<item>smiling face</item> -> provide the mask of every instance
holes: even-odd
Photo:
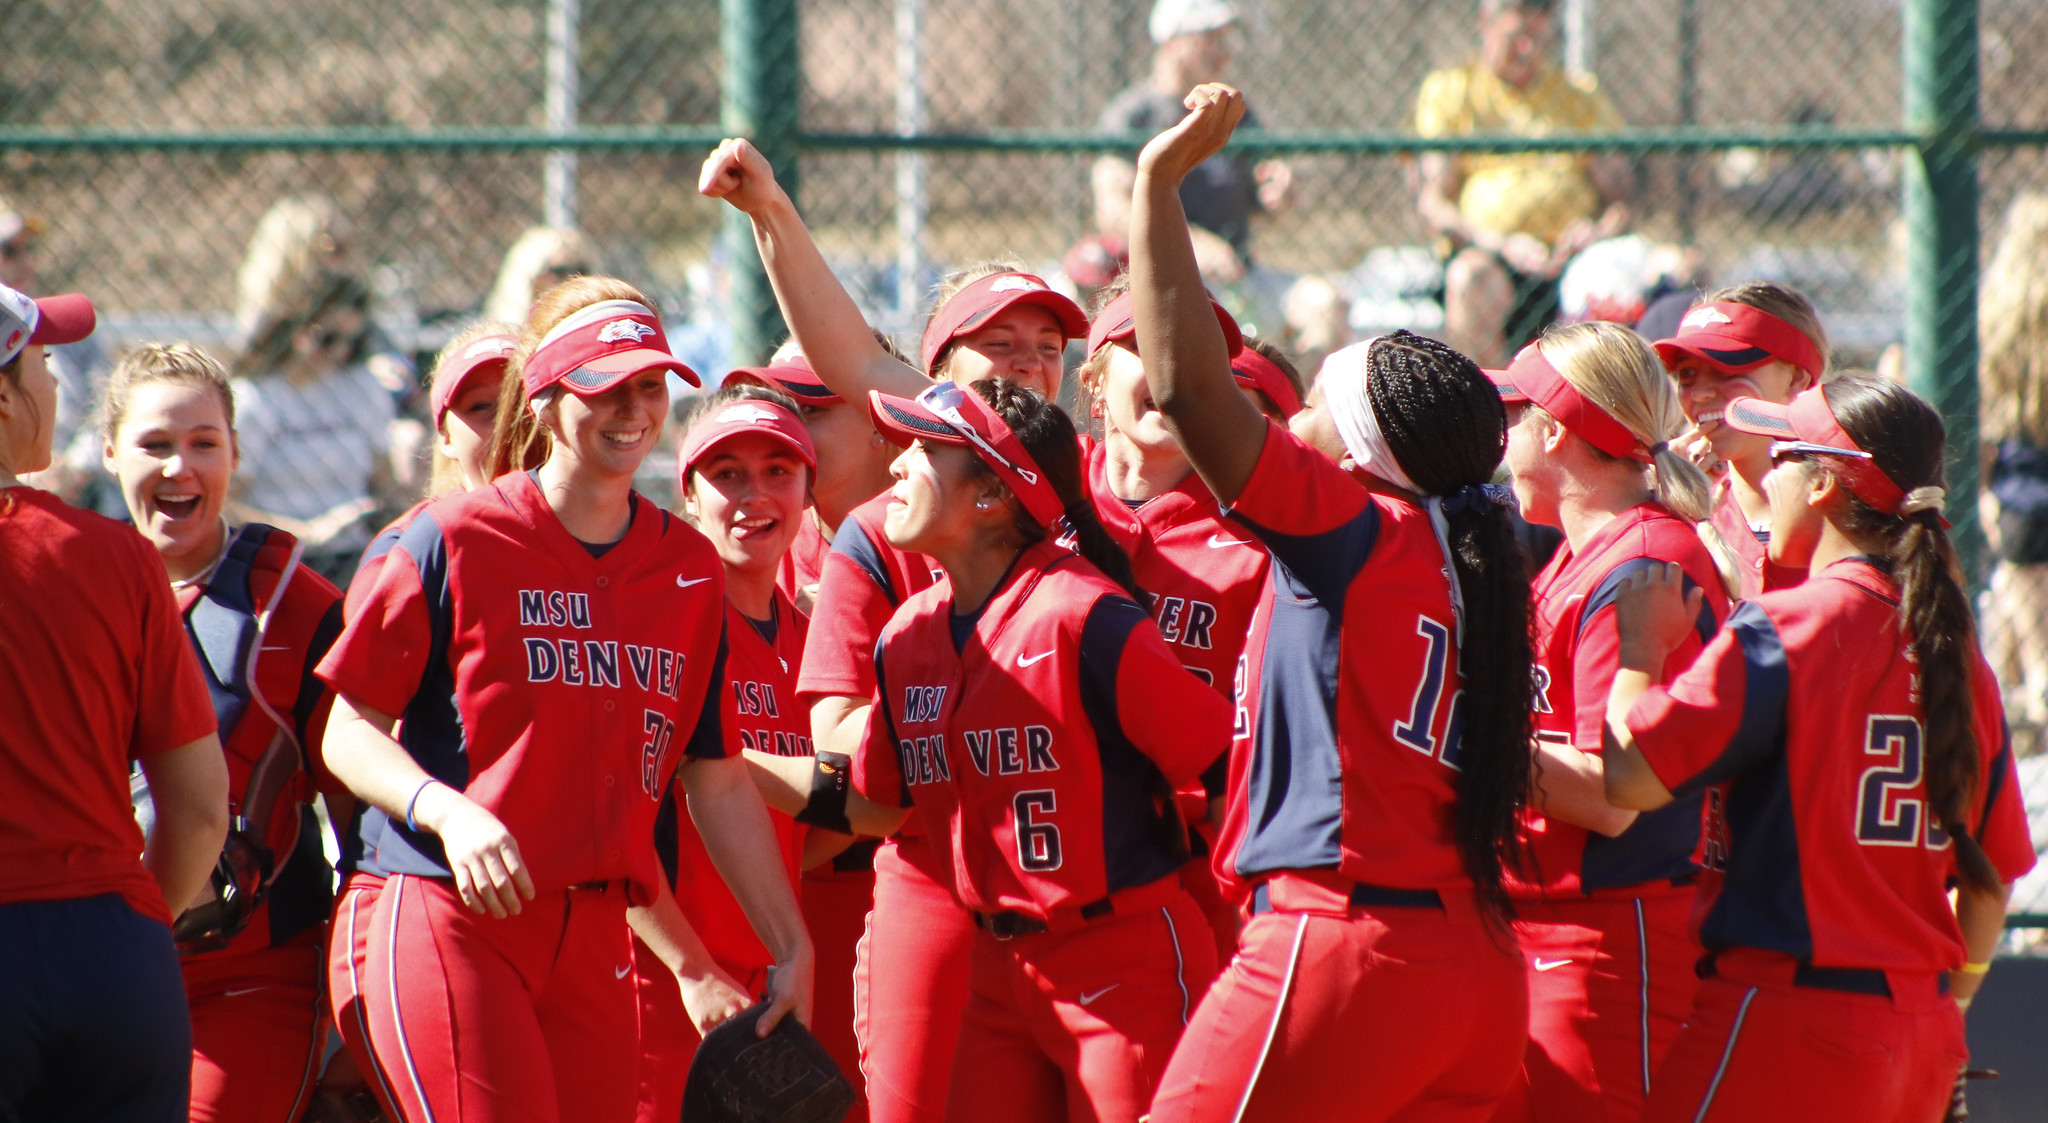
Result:
[[[970,541],[978,518],[1001,506],[977,507],[977,501],[986,501],[988,477],[976,473],[974,456],[966,447],[917,441],[897,458],[890,469],[893,479],[884,524],[885,536],[892,546],[911,552],[935,554]]]
[[[1055,400],[1062,380],[1066,338],[1056,317],[1044,308],[1033,304],[1012,304],[971,333],[957,337],[943,364],[949,380],[964,388],[979,380],[993,378],[1032,389],[1048,400]]]
[[[488,379],[480,379],[475,384],[467,386],[454,398],[441,422],[439,445],[441,453],[460,465],[466,488],[476,488],[489,480],[488,454],[500,385]]]
[[[1093,389],[1102,405],[1102,415],[1109,429],[1120,434],[1144,452],[1156,456],[1179,454],[1179,447],[1154,401],[1145,377],[1144,365],[1139,355],[1121,343],[1112,343],[1099,353],[1096,368],[1100,371]]]
[[[741,433],[717,444],[698,459],[689,477],[684,502],[687,511],[714,546],[728,569],[751,573],[772,573],[782,561],[797,533],[808,490],[807,466],[787,443],[761,433]]]
[[[1707,439],[1718,457],[1732,462],[1767,453],[1769,438],[1737,431],[1721,422],[1727,403],[1745,396],[1783,404],[1812,383],[1809,375],[1783,360],[1775,360],[1742,375],[1726,372],[1696,357],[1690,356],[1671,373],[1683,412]]]
[[[660,369],[638,372],[603,393],[586,397],[564,391],[558,393],[550,424],[556,445],[551,458],[566,457],[580,468],[607,477],[630,479],[646,456],[658,443],[669,406],[666,373]]]
[[[219,548],[220,516],[238,456],[218,390],[182,381],[158,380],[133,388],[112,439],[104,449],[105,466],[118,480],[133,523],[175,571],[208,565]]]

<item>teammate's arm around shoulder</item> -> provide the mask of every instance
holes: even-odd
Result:
[[[336,694],[325,738],[326,762],[332,774],[358,796],[396,819],[433,833],[441,839],[460,900],[475,912],[501,918],[521,912],[523,901],[534,900],[536,891],[515,839],[497,817],[455,789],[429,775],[392,736],[397,720],[344,694]]]
[[[161,888],[174,917],[194,901],[209,882],[228,829],[229,775],[221,743],[212,733],[170,750],[140,757],[139,764],[149,784],[156,817],[145,843],[143,862]]]
[[[746,139],[727,139],[708,157],[701,170],[699,190],[704,196],[724,200],[751,218],[758,250],[785,318],[813,369],[831,390],[850,402],[865,402],[868,390],[913,397],[926,383],[921,373],[881,349],[860,311],[830,269],[789,196],[776,181],[769,161]]]
[[[1227,345],[1203,285],[1178,190],[1186,175],[1224,146],[1245,110],[1242,94],[1227,85],[1203,84],[1185,98],[1190,114],[1147,144],[1139,157],[1132,204],[1129,269],[1137,338],[1149,389],[1187,456],[1217,499],[1227,507],[1242,493],[1257,463],[1266,433],[1264,417],[1238,389],[1231,375]]]

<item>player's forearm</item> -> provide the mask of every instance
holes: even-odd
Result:
[[[744,763],[737,757],[689,761],[682,775],[688,796],[688,810],[712,860],[759,937],[779,963],[811,958],[811,944],[785,869],[771,821]]]
[[[144,845],[143,864],[158,883],[174,916],[190,905],[206,887],[220,855],[229,823],[228,804],[229,774],[217,736],[212,734],[168,752],[142,758],[140,764],[151,790],[156,817]]]
[[[628,925],[672,974],[685,979],[702,979],[715,977],[721,972],[698,934],[676,902],[666,880],[657,880],[657,899],[650,905],[627,908]]]
[[[810,801],[813,781],[818,766],[816,756],[786,757],[745,749],[742,754],[750,776],[766,807],[793,817],[803,812]],[[905,809],[878,805],[857,791],[847,791],[844,811],[856,834],[884,837],[899,829],[906,814]],[[851,836],[840,835],[848,840],[837,848],[850,844]],[[825,859],[839,851],[833,850]]]
[[[901,396],[914,396],[926,383],[921,374],[882,350],[861,312],[832,271],[793,204],[784,198],[751,214],[757,246],[782,313],[811,366],[828,387],[848,401],[863,402],[869,389]]]
[[[397,719],[337,693],[324,738],[325,761],[330,772],[358,798],[402,821],[411,809],[418,822],[426,821],[413,801],[432,778],[391,735]]]
[[[1606,800],[1616,808],[1635,811],[1653,810],[1671,802],[1673,795],[1644,759],[1626,722],[1626,717],[1637,701],[1652,685],[1651,674],[1630,665],[1629,648],[1624,643],[1621,667],[1616,673],[1610,687],[1603,745],[1603,776]]]
[[[1638,812],[1616,807],[1608,801],[1605,783],[1605,770],[1602,758],[1568,745],[1540,741],[1536,744],[1532,774],[1532,795],[1538,809],[1545,815],[1612,837],[1620,835],[1636,820]]]
[[[1957,890],[1956,915],[1963,936],[1966,964],[1988,964],[1994,955],[2004,929],[2004,923],[2012,886],[2006,882],[1991,890],[1974,890],[1964,885]],[[1959,1000],[1973,997],[1985,981],[1986,973],[1965,970],[1950,973],[1951,993]]]

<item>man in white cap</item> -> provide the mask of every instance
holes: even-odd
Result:
[[[1150,79],[1118,93],[1098,117],[1100,131],[1155,134],[1176,124],[1187,114],[1182,100],[1195,85],[1224,79],[1242,33],[1239,10],[1231,0],[1156,0],[1147,26],[1156,48]],[[1239,271],[1249,258],[1251,214],[1285,207],[1293,189],[1289,166],[1279,161],[1252,162],[1241,154],[1217,154],[1192,172],[1182,184],[1181,199],[1190,223],[1220,238],[1234,255]],[[1120,243],[1135,179],[1135,166],[1123,156],[1105,156],[1098,161],[1093,178],[1099,226]],[[1244,127],[1258,128],[1257,115],[1247,112]]]

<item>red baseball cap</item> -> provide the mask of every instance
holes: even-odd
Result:
[[[830,389],[814,371],[801,354],[791,354],[767,366],[735,368],[725,376],[725,383],[756,383],[786,392],[801,404],[823,406],[842,404],[845,399]]]
[[[11,362],[30,344],[65,344],[78,342],[90,336],[96,327],[96,311],[87,296],[76,293],[34,299],[8,286],[0,285],[0,366]]]
[[[1587,398],[1547,361],[1536,342],[1524,347],[1505,370],[1488,370],[1484,372],[1495,384],[1505,404],[1534,403],[1586,441],[1611,456],[1651,463],[1654,454],[1629,430],[1595,402]]]
[[[438,430],[452,402],[473,378],[485,375],[501,377],[518,342],[513,335],[493,333],[476,339],[436,368],[433,375],[430,396],[433,424]]]
[[[1299,393],[1292,382],[1276,364],[1252,347],[1244,347],[1231,357],[1232,373],[1241,387],[1263,391],[1281,411],[1283,417],[1291,418],[1302,409]]]
[[[1839,424],[1818,385],[1796,395],[1790,403],[1783,405],[1755,398],[1737,398],[1726,405],[1722,422],[1740,431],[1774,438],[1773,451],[1804,452],[1834,458],[1837,472],[1852,493],[1878,511],[1896,515],[1907,491],[1885,474]]]
[[[1731,302],[1718,302],[1695,306],[1684,315],[1676,334],[1653,345],[1668,370],[1676,367],[1689,353],[1720,370],[1734,374],[1747,373],[1775,360],[1784,360],[1818,380],[1825,367],[1825,357],[1813,340],[1788,322],[1758,308]]]
[[[1089,318],[1073,300],[1050,288],[1042,278],[1027,273],[1003,272],[980,278],[960,290],[938,310],[924,334],[921,347],[923,366],[928,374],[940,352],[955,338],[975,331],[1000,312],[1019,303],[1042,306],[1053,315],[1067,339],[1085,338],[1089,332]]]
[[[1038,465],[1003,419],[975,392],[947,382],[934,383],[913,400],[869,391],[870,410],[878,432],[893,443],[906,447],[920,440],[968,447],[1010,487],[1033,518],[1048,529],[1056,525],[1064,514],[1064,505]]]
[[[522,377],[529,397],[559,383],[582,396],[603,393],[632,375],[653,369],[673,371],[692,385],[702,385],[699,376],[671,353],[658,316],[647,306],[627,299],[595,302],[571,315],[549,331],[523,366]]]
[[[816,452],[806,428],[792,411],[774,402],[757,399],[739,399],[712,408],[694,422],[684,437],[679,454],[678,479],[686,478],[693,466],[726,440],[751,433],[768,436],[793,450],[809,468],[816,470]]]
[[[1136,337],[1134,305],[1131,294],[1125,293],[1115,298],[1098,314],[1088,332],[1087,351],[1091,356],[1106,343],[1127,341]],[[1243,345],[1241,329],[1229,312],[1219,303],[1211,300],[1212,305],[1225,338],[1226,349],[1234,365]]]

